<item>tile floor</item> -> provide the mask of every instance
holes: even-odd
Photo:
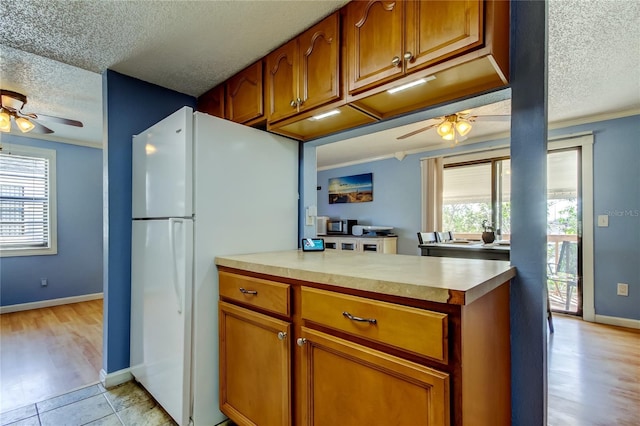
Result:
[[[154,426],[177,425],[170,417],[141,386],[131,381],[106,390],[101,384],[96,384],[30,405],[9,411],[0,414],[0,426],[79,426],[83,425],[102,426]]]

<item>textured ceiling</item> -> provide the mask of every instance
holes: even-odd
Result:
[[[340,7],[348,1],[285,1],[271,0],[249,1],[191,1],[1,0],[0,6],[0,87],[26,94],[30,99],[26,111],[77,119],[85,122],[85,129],[50,125],[55,131],[54,137],[98,144],[102,142],[101,73],[107,68],[184,93],[197,96],[229,77]],[[550,0],[549,5],[549,123],[640,109],[640,1],[580,0],[582,1]],[[413,124],[321,148],[318,154],[319,166],[393,154],[398,151],[415,152],[443,145],[432,130],[399,142],[395,138],[432,122]],[[467,143],[473,142],[487,135],[508,131],[508,123],[477,123]],[[509,113],[509,101],[484,107],[473,113]]]
[[[343,5],[347,1],[280,1],[276,0],[246,1],[123,1],[1,0],[0,39],[8,46],[101,74],[107,68],[193,96],[198,96],[291,38]]]

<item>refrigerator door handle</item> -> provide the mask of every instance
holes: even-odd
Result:
[[[183,224],[183,220],[175,218],[169,218],[168,222],[169,228],[169,242],[171,253],[171,259],[172,279],[173,285],[176,295],[177,305],[177,309],[178,313],[182,313],[182,298],[179,286],[178,277],[178,273],[176,251],[175,241],[174,236],[174,232],[175,224],[178,223]]]

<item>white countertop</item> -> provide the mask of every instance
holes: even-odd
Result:
[[[214,262],[218,265],[247,271],[353,289],[442,303],[468,304],[514,277],[516,273],[515,268],[505,261],[400,255],[350,252],[303,252],[299,250],[223,256],[217,256]]]

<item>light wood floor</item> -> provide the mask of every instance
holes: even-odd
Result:
[[[548,417],[550,426],[640,425],[640,331],[585,322],[569,316],[554,315],[555,334],[549,336]],[[0,315],[0,412],[30,404],[97,382],[101,365],[102,341],[102,299],[63,306]]]
[[[640,426],[640,330],[636,330],[586,322],[574,317],[558,315],[553,316],[555,332],[548,337],[548,426]]]
[[[85,302],[4,314],[0,315],[0,412],[30,404],[97,382],[102,364],[103,300],[99,299]]]

